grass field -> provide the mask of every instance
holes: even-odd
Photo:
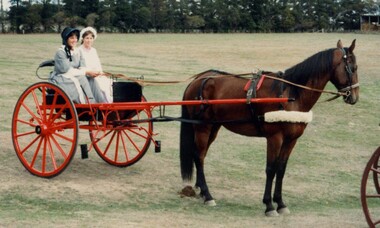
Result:
[[[217,207],[204,207],[200,200],[181,198],[177,193],[182,187],[179,166],[179,122],[155,123],[156,140],[162,140],[162,153],[156,155],[152,147],[136,165],[121,169],[106,164],[91,150],[88,160],[81,160],[78,152],[64,173],[52,179],[43,179],[29,174],[20,163],[14,151],[10,134],[13,109],[21,93],[30,85],[41,80],[34,76],[36,68],[40,62],[52,58],[61,41],[59,35],[0,35],[0,76],[1,80],[0,110],[0,227],[206,227],[367,227],[360,204],[360,183],[363,170],[371,154],[379,145],[380,118],[379,91],[380,81],[378,48],[380,44],[379,34],[333,34],[326,34],[100,34],[95,45],[101,58],[105,71],[133,76],[143,76],[151,80],[184,80],[193,75],[209,69],[217,69],[234,73],[246,73],[258,68],[264,70],[281,71],[324,49],[335,47],[339,38],[348,47],[353,39],[357,39],[355,52],[359,66],[360,94],[359,102],[353,106],[346,105],[341,99],[326,103],[319,103],[313,108],[314,118],[297,144],[290,159],[284,181],[283,197],[291,211],[291,215],[272,218],[264,217],[264,206],[261,201],[264,189],[266,148],[265,139],[244,137],[222,130],[210,150],[206,160],[206,174],[211,192],[216,199]],[[149,101],[180,100],[187,83],[180,83],[175,85],[151,86],[144,87],[144,94]],[[180,116],[179,107],[173,107],[166,110],[170,116]],[[80,143],[89,143],[88,132],[82,131],[79,138]],[[329,97],[323,94],[321,101]],[[334,87],[329,84],[327,90]]]

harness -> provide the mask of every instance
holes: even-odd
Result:
[[[265,76],[262,71],[260,71],[257,73],[252,75],[252,78],[249,80],[244,89],[247,91],[247,104],[250,104],[252,98],[256,98],[256,92],[261,86],[265,77]]]
[[[252,74],[252,77],[246,85],[244,89],[247,93],[246,100],[247,98],[247,105],[249,106],[251,113],[251,118],[247,119],[238,120],[218,121],[206,121],[202,120],[202,116],[206,110],[210,106],[205,104],[201,104],[197,113],[194,106],[193,113],[195,114],[196,120],[187,120],[181,119],[181,121],[186,122],[190,122],[194,124],[205,123],[216,123],[220,124],[233,123],[245,123],[252,122],[256,124],[260,121],[258,117],[255,118],[255,114],[253,106],[251,103],[251,99],[256,97],[256,90],[258,90],[262,84],[266,76],[260,70],[260,72]],[[194,99],[200,100],[204,100],[203,95],[203,91],[206,85],[209,80],[215,77],[215,75],[210,75],[212,76],[205,77],[202,81],[200,86],[198,90],[197,97]],[[217,73],[219,72],[214,72]]]
[[[201,85],[198,91],[198,97],[197,95],[196,99],[201,100],[203,100],[203,90],[208,80],[212,78],[210,77],[206,77],[206,78],[202,80]],[[209,106],[207,105],[201,104],[199,108],[199,113],[198,111],[195,115],[199,118],[201,118],[201,117],[204,112]],[[195,111],[195,106],[194,109]]]

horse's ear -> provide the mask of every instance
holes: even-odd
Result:
[[[342,49],[343,47],[341,40],[338,40],[337,44],[337,48],[338,48]]]
[[[352,53],[355,47],[356,40],[355,38],[352,42],[351,46],[349,47],[349,51]]]

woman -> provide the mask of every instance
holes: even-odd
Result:
[[[100,74],[95,80],[99,83],[100,88],[108,103],[112,103],[113,99],[112,92],[112,80],[103,75],[102,74],[103,70],[102,69],[101,63],[96,50],[93,46],[94,41],[97,37],[97,33],[95,29],[91,27],[87,27],[82,29],[80,33],[80,41],[81,45],[79,48],[85,60],[87,68],[91,70],[99,72]]]
[[[84,59],[80,52],[76,47],[80,33],[78,29],[67,27],[61,32],[62,42],[63,46],[59,48],[54,57],[55,63],[54,70],[50,76],[50,80],[62,87],[73,102],[78,103],[105,103],[106,100],[98,84],[94,79],[101,74],[99,72],[90,70],[86,68],[86,64]]]

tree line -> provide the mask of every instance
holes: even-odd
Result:
[[[379,5],[372,0],[30,0],[26,1],[18,0],[10,0],[11,5],[8,10],[1,9],[1,32],[24,33],[53,32],[60,32],[63,26],[94,26],[98,31],[127,33],[134,32],[277,32],[333,31],[342,30],[356,30],[360,28],[360,14],[377,12]],[[1,0],[2,7],[5,0]]]

